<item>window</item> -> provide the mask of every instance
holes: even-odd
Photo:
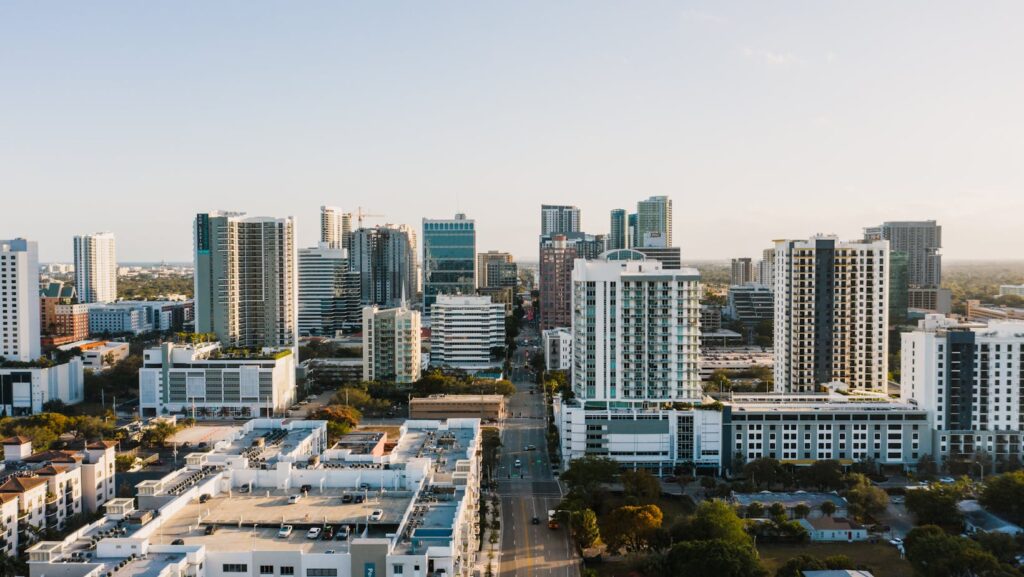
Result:
[[[222,569],[223,573],[244,573],[248,572],[248,568],[246,564],[223,564]]]
[[[400,575],[404,573],[404,565],[399,564],[395,564],[394,566],[393,564],[393,569],[392,574],[396,575]]]
[[[294,575],[294,567],[290,566],[281,566],[280,569],[280,574],[283,576],[287,576]]]
[[[259,572],[262,575],[272,575],[274,572],[274,567],[271,565],[261,565]]]
[[[309,568],[306,573],[307,577],[337,577],[337,569],[333,568]]]

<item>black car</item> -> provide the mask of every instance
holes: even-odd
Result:
[[[531,521],[532,524],[535,525],[539,525],[540,523],[540,519],[537,517],[533,517]]]
[[[208,502],[211,498],[211,494],[201,494],[199,500],[200,503],[204,503]]]
[[[204,532],[205,535],[211,535],[215,533],[217,529],[218,528],[214,525],[207,525]]]
[[[346,525],[340,526],[335,534],[335,540],[342,541],[347,540],[350,534],[350,528]]]
[[[353,496],[350,494],[345,493],[342,497],[342,503],[345,504],[352,503],[353,501]]]
[[[312,490],[312,486],[309,484],[304,484],[303,486],[302,484],[300,491],[306,493],[310,492]]]
[[[176,539],[170,544],[175,545],[183,545],[185,544],[183,539]]]

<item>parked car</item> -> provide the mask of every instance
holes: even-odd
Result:
[[[183,539],[176,539],[171,542],[172,545],[183,545],[185,544]]]
[[[296,494],[294,495],[290,495],[288,498],[288,502],[289,504],[293,504],[297,503],[301,500],[301,496],[300,494]]]
[[[536,516],[532,518],[531,523],[531,524],[535,525],[539,525],[540,524],[540,520],[538,516],[537,518]]]
[[[205,536],[206,535],[211,535],[215,533],[217,529],[217,525],[207,525],[204,531]]]
[[[333,549],[329,549],[324,552],[326,554],[335,554],[337,551]]]
[[[306,538],[311,540],[315,540],[319,538],[323,530],[319,527],[313,527],[308,530],[306,534]]]
[[[370,516],[370,520],[373,521],[380,521],[382,518],[384,514],[383,510],[378,509],[374,510],[373,510]]]
[[[250,491],[250,486],[248,485],[243,485],[239,487],[239,493],[249,493]]]
[[[309,493],[312,489],[312,485],[309,484],[305,484],[301,486],[300,491],[304,493]]]
[[[354,504],[360,504],[364,502],[366,498],[362,495],[358,494],[353,497]]]
[[[293,530],[293,526],[289,525],[283,525],[279,530],[277,534],[278,538],[286,538],[290,536]]]
[[[350,534],[350,528],[346,525],[341,525],[338,529],[335,535],[335,540],[343,541],[348,539]]]
[[[199,498],[199,502],[201,503],[205,503],[209,501],[211,499],[211,495],[209,494],[201,494]]]
[[[324,529],[321,539],[327,541],[332,540],[335,534],[335,530],[333,526],[328,526]]]
[[[347,493],[342,495],[342,503],[346,504],[354,502],[353,501],[353,495]]]

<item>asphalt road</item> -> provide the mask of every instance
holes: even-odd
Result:
[[[515,382],[519,391],[511,399],[509,413],[502,430],[502,449],[496,476],[499,480],[498,492],[502,503],[502,543],[499,576],[506,577],[578,577],[579,572],[566,528],[549,529],[547,523],[548,510],[555,509],[561,499],[559,486],[553,475],[546,451],[543,394],[529,394],[531,382]],[[536,450],[526,450],[527,445],[534,445]],[[515,467],[516,458],[520,460],[521,466]],[[533,525],[534,517],[539,521]]]

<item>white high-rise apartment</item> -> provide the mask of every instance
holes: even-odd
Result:
[[[356,327],[361,320],[361,289],[359,272],[349,270],[347,251],[341,248],[333,248],[322,241],[318,247],[298,250],[298,329],[301,336],[334,336],[346,326]]]
[[[889,253],[887,241],[861,242],[840,242],[835,236],[818,236],[805,240],[776,240],[775,258],[774,369],[775,389],[779,392],[814,392],[819,385],[840,382],[850,389],[885,391],[887,383]]]
[[[321,213],[320,218],[321,230],[320,241],[327,244],[329,248],[339,248],[350,249],[349,242],[351,234],[351,224],[352,214],[344,212],[341,208],[329,206],[321,206]]]
[[[76,289],[80,303],[105,303],[117,301],[117,277],[116,244],[114,234],[106,231],[94,234],[74,236],[74,257]]]
[[[580,210],[578,207],[569,205],[542,205],[542,218],[541,235],[565,234],[580,231]]]
[[[752,259],[743,257],[745,258],[734,258],[731,262],[730,285],[735,286],[748,284],[754,282],[754,269]]]
[[[584,400],[609,401],[638,406],[648,402],[699,401],[701,397],[699,369],[700,361],[700,275],[696,269],[665,270],[659,261],[647,260],[640,252],[627,250],[607,254],[613,258],[627,257],[635,260],[576,260],[572,273],[573,388],[577,397]]]
[[[297,271],[294,238],[294,222],[292,218],[248,217],[243,213],[213,212],[198,214],[195,220],[195,326],[198,333],[215,333],[223,346],[256,349],[266,347],[297,347]]]
[[[439,294],[432,309],[430,365],[447,366],[471,371],[480,370],[503,365],[503,359],[492,359],[492,349],[505,346],[505,313],[503,304],[493,302],[489,296],[468,296]]]
[[[362,315],[363,337],[363,380],[402,383],[411,383],[419,380],[421,373],[421,318],[419,312],[404,307],[381,309],[375,306],[363,307]]]
[[[636,239],[640,246],[647,246],[648,239],[654,237],[659,233],[664,240],[664,246],[669,247],[673,246],[673,223],[672,200],[667,196],[652,196],[646,200],[637,202],[637,222]]]
[[[38,359],[41,353],[40,332],[40,303],[38,251],[36,242],[19,238],[10,240],[0,240],[0,324],[0,356],[8,360],[26,362]]]
[[[757,277],[756,282],[769,288],[774,290],[774,270],[775,248],[774,247],[767,249],[763,249],[762,258],[758,263],[757,268]]]

